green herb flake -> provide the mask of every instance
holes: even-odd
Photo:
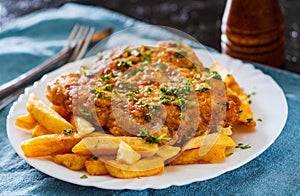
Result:
[[[227,101],[225,102],[220,103],[224,106],[226,106],[230,105],[230,102]]]
[[[179,118],[184,118],[184,114],[180,113],[178,115]]]
[[[105,86],[105,90],[110,91],[111,91],[112,87],[112,84],[109,84]]]
[[[209,83],[205,83],[203,84],[202,82],[201,84],[197,86],[195,90],[197,91],[204,92],[211,89],[211,87],[207,84]]]
[[[249,144],[244,145],[243,143],[239,143],[236,147],[235,145],[235,148],[239,148],[245,150],[243,149],[247,149],[251,148],[251,145]]]
[[[117,66],[120,70],[122,67],[130,67],[132,63],[132,61],[130,60],[122,60],[118,62]]]
[[[258,118],[257,121],[261,122],[264,121],[260,118]]]
[[[194,77],[194,79],[200,79],[201,77],[201,75],[199,74],[195,74]]]
[[[129,49],[125,49],[125,52],[127,56],[131,56],[132,51]]]
[[[82,69],[82,74],[87,77],[93,77],[94,75],[92,71],[85,69],[83,71]]]
[[[98,160],[98,157],[94,155],[93,156],[87,159],[88,160]]]
[[[105,95],[107,96],[104,96],[104,98],[111,98],[113,96],[109,95]]]
[[[231,157],[229,156],[233,155],[233,153],[229,153],[225,155],[227,156],[225,157]]]
[[[134,93],[138,94],[139,93],[139,89],[136,87],[134,87],[133,90]]]
[[[170,95],[175,95],[177,92],[177,88],[176,87],[168,88],[164,86],[163,85],[160,89],[160,90],[163,94]]]
[[[67,129],[63,131],[64,136],[65,135],[68,135],[72,133],[73,133],[73,129],[71,128],[69,129]]]
[[[212,71],[208,77],[207,79],[209,80],[209,79],[213,78],[217,80],[222,80],[222,78],[220,74],[216,71]]]
[[[163,96],[160,97],[160,102],[166,104],[172,104],[170,103],[176,99],[172,97],[173,98],[169,98],[163,95]]]
[[[114,94],[118,94],[118,90],[117,89],[113,89],[112,92]]]
[[[137,135],[137,136],[142,138],[143,139],[148,136],[148,130],[145,128],[141,128],[138,134]]]
[[[247,122],[249,123],[253,121],[253,119],[251,118],[247,118]]]
[[[97,98],[102,97],[100,96],[104,94],[104,92],[103,91],[96,89],[95,90],[95,97]]]
[[[89,118],[93,117],[92,116],[87,110],[82,107],[80,107],[79,110],[81,114]]]
[[[142,62],[151,62],[151,58],[149,54],[144,53],[142,56],[142,60],[141,58]]]
[[[87,179],[89,177],[85,174],[84,174],[79,178],[82,179]]]
[[[185,100],[183,99],[178,99],[175,104],[183,111],[186,109],[187,104]]]
[[[250,104],[252,104],[252,101],[250,100],[247,102]]]
[[[166,137],[166,133],[164,134],[163,134],[160,136],[147,136],[146,139],[146,143],[149,144],[158,143],[156,144],[161,144],[161,140],[171,141],[169,140],[173,139],[171,138]]]
[[[175,52],[175,57],[178,58],[183,58],[187,56],[187,52],[185,51],[177,51],[179,52]]]

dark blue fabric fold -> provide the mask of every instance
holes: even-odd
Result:
[[[69,195],[73,194],[80,195],[193,195],[293,195],[300,195],[300,169],[299,165],[300,113],[300,76],[289,72],[260,65],[254,64],[256,68],[271,76],[282,88],[286,96],[289,110],[287,122],[280,136],[267,150],[254,160],[239,168],[212,179],[183,186],[173,186],[160,190],[147,189],[142,191],[122,190],[117,191],[100,189],[92,187],[84,187],[64,182],[48,176],[31,167],[15,153],[8,140],[6,132],[6,120],[11,104],[0,112],[0,195]],[[99,30],[111,26],[117,31],[136,26],[143,25],[144,23],[105,9],[69,3],[57,9],[51,9],[31,14],[21,18],[3,28],[0,34],[0,84],[4,83],[37,65],[47,59],[55,55],[63,46],[70,30],[77,23],[94,26]]]

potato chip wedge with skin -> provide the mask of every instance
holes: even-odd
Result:
[[[162,146],[161,146],[156,154],[163,158],[164,161],[169,159],[175,156],[180,152],[181,148],[179,147],[172,146],[166,145]]]
[[[35,126],[32,132],[32,138],[39,136],[50,134],[53,134],[53,131],[46,129],[43,125],[39,124]]]
[[[34,129],[34,128],[38,123],[38,122],[29,112],[28,114],[17,117],[15,123],[16,126],[24,130],[30,130]]]
[[[200,148],[190,149],[192,150],[183,151],[180,155],[170,162],[170,165],[183,165],[190,164],[209,163],[218,163],[223,162],[226,158],[225,149],[226,151],[226,146],[214,145],[216,146],[212,146],[210,150],[203,156],[201,156]]]
[[[30,158],[35,157],[41,157],[50,155],[59,154],[71,153],[73,148],[77,143],[81,141],[81,137],[72,135],[55,134],[51,134],[49,135],[44,135],[29,139],[25,141],[21,144],[21,148],[25,156]]]
[[[80,170],[84,168],[85,166],[85,162],[90,156],[81,155],[75,154],[57,154],[52,156],[52,160],[56,163],[64,166],[72,170]]]
[[[204,135],[196,137],[195,137],[191,139],[186,143],[184,145],[182,148],[182,151],[190,150],[191,149],[198,148],[205,145],[208,146],[212,146],[217,145],[221,146],[232,147],[236,145],[236,144],[232,138],[226,135],[218,133],[213,133],[211,134]]]
[[[111,176],[119,178],[133,178],[151,176],[161,174],[164,170],[164,163],[163,159],[159,156],[153,156],[147,158],[141,159],[136,162],[133,164],[128,164],[120,162],[116,160],[109,160],[104,162],[106,168]]]
[[[73,125],[72,125],[63,118],[56,112],[48,106],[38,98],[37,98],[35,94],[31,93],[29,97],[27,104],[27,111],[42,125],[49,130],[53,131],[55,133],[59,133],[57,134],[63,133],[63,131],[71,128],[74,129]]]
[[[87,160],[85,161],[85,165],[86,171],[87,171],[89,175],[95,175],[93,176],[104,175],[109,174],[107,170],[103,161],[99,159],[97,160]]]
[[[138,137],[133,137],[121,136],[117,137],[113,136],[98,136],[94,137],[86,137],[82,139],[82,141],[77,144],[72,150],[75,153],[85,155],[94,155],[99,156],[108,155],[112,155],[116,156],[118,151],[120,142],[122,141],[126,143],[135,151],[141,154],[142,157],[149,157],[154,155],[158,150],[158,145],[156,144],[146,144],[144,140]]]

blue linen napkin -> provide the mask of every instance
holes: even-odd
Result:
[[[255,64],[256,68],[273,77],[276,82],[282,87],[287,98],[289,110],[288,119],[284,129],[274,144],[258,157],[247,164],[233,171],[228,172],[218,177],[202,182],[197,182],[183,186],[174,186],[161,190],[146,189],[141,191],[123,190],[115,191],[75,185],[55,179],[40,172],[30,166],[16,154],[9,143],[6,132],[6,119],[11,105],[0,111],[0,193],[4,195],[66,195],[75,193],[79,195],[89,195],[93,194],[102,195],[169,195],[198,195],[205,194],[230,195],[234,194],[241,195],[263,195],[270,194],[281,195],[300,194],[299,144],[300,122],[300,76],[289,72]],[[97,31],[111,25],[116,31],[140,25],[144,23],[105,9],[69,3],[59,8],[34,13],[18,19],[13,23],[5,27],[0,34],[0,84],[4,83],[37,65],[58,52],[64,44],[70,30],[76,23],[80,23],[97,27]],[[146,35],[138,35],[142,38]]]

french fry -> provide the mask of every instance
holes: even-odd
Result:
[[[108,174],[108,172],[105,166],[103,161],[99,159],[97,160],[86,160],[85,162],[85,166],[88,173],[88,174],[93,175],[104,175]]]
[[[170,165],[184,165],[188,164],[205,163],[217,163],[222,162],[225,160],[226,156],[225,154],[226,146],[223,146],[215,145],[203,156],[201,156],[200,149],[200,148],[193,149],[182,152],[180,155],[173,160],[171,161]]]
[[[89,156],[80,155],[76,154],[56,154],[58,155],[53,155],[52,158],[55,163],[62,165],[72,170],[80,170],[84,168],[85,166],[85,162]]]
[[[145,158],[138,161],[133,164],[128,164],[124,163],[114,160],[109,160],[104,162],[106,168],[111,176],[119,178],[132,178],[150,176],[161,174],[164,170],[164,163],[162,158],[158,156],[153,156],[151,157]]]
[[[29,140],[24,141],[21,145],[22,150],[25,156],[30,158],[35,157],[39,157],[57,154],[61,154],[70,153],[72,152],[72,148],[81,140],[81,137],[75,136],[68,136],[61,134],[51,134],[49,135],[44,135],[29,139]]]
[[[17,119],[16,117],[15,125],[20,128],[26,130],[32,130],[38,123],[36,119],[30,114],[28,112],[28,114],[20,116]]]
[[[232,138],[226,135],[217,133],[211,133],[213,134],[204,135],[192,138],[182,147],[182,151],[190,150],[191,149],[198,148],[204,146],[215,146],[215,145],[228,147],[232,147],[236,145],[236,144]]]
[[[36,97],[35,94],[30,94],[27,105],[27,109],[30,114],[42,125],[49,130],[53,131],[55,133],[63,133],[63,131],[74,127],[56,112]]]
[[[158,145],[156,144],[146,144],[144,140],[138,137],[130,137],[122,136],[118,137],[112,136],[98,136],[96,137],[87,137],[82,139],[72,150],[75,153],[85,155],[116,155],[119,148],[119,145],[121,141],[125,142],[126,143],[135,151],[141,154],[142,157],[149,157],[154,155],[158,150]]]
[[[32,138],[43,135],[52,134],[53,134],[53,132],[45,128],[43,125],[39,124],[35,126],[32,133]]]

